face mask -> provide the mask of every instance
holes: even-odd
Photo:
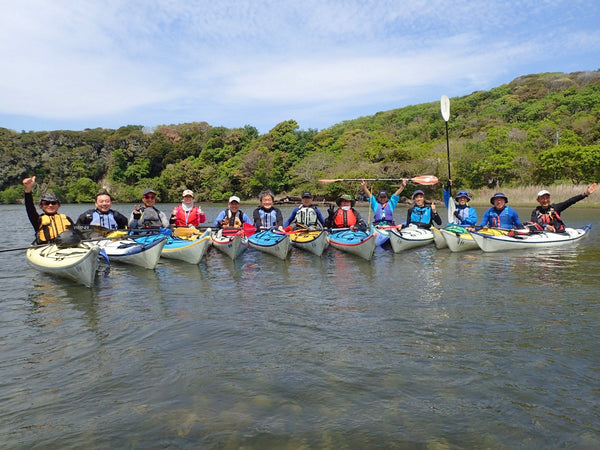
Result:
[[[351,208],[351,206],[342,206],[341,209],[345,211],[349,211]]]

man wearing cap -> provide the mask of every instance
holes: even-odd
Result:
[[[244,223],[252,224],[251,219],[244,213],[240,209],[240,198],[234,195],[229,197],[228,206],[229,207],[219,213],[214,222],[214,227],[221,228],[241,228]]]
[[[175,227],[195,227],[206,221],[206,216],[199,205],[197,208],[194,204],[194,196],[193,191],[187,189],[182,192],[182,203],[173,209],[170,219],[170,223]]]
[[[284,229],[294,223],[296,224],[295,228],[306,228],[310,230],[315,229],[322,229],[325,221],[324,217],[318,208],[312,204],[312,195],[309,191],[304,191],[301,196],[301,205],[293,209],[293,210],[288,218],[284,223]]]
[[[39,244],[49,243],[55,241],[61,233],[67,230],[72,230],[74,223],[72,219],[61,213],[57,213],[60,206],[60,202],[57,196],[52,193],[46,193],[41,196],[39,205],[43,212],[40,216],[37,211],[34,205],[32,191],[35,180],[35,176],[29,178],[25,178],[22,182],[24,186],[25,200],[25,204],[28,217],[36,233],[36,243]]]
[[[112,198],[108,192],[103,191],[96,194],[95,209],[90,209],[81,214],[77,220],[76,225],[93,225],[112,230],[128,228],[128,218],[122,214],[111,209],[112,205]]]
[[[531,221],[540,225],[545,231],[559,232],[563,232],[566,227],[559,214],[570,206],[594,193],[597,188],[597,183],[594,183],[587,187],[584,193],[575,196],[561,203],[555,204],[550,204],[550,192],[546,190],[539,191],[537,195],[537,200],[540,205],[532,212]]]
[[[455,225],[465,226],[475,226],[477,221],[477,213],[475,208],[469,206],[468,203],[471,199],[467,191],[465,190],[460,190],[455,197],[455,206],[454,217],[451,223]],[[447,209],[450,201],[450,187],[452,184],[452,180],[448,180],[447,188],[444,188],[443,193],[443,198]]]
[[[344,194],[335,201],[339,208],[335,211],[332,205],[328,210],[329,215],[325,222],[326,226],[334,228],[349,228],[355,231],[357,230],[366,231],[367,225],[358,211],[353,208],[355,201],[350,195]]]
[[[165,228],[169,227],[169,220],[164,212],[160,211],[154,206],[156,201],[156,192],[152,189],[145,189],[142,195],[143,206],[136,205],[129,218],[129,227],[133,229],[140,228]]]
[[[368,197],[370,206],[374,214],[373,223],[375,225],[395,225],[393,214],[395,208],[400,198],[399,195],[404,189],[406,185],[406,180],[403,180],[401,185],[388,200],[388,196],[386,191],[379,192],[377,199],[373,196],[367,186],[366,182],[362,179],[361,184],[363,190]]]
[[[441,225],[442,221],[436,210],[436,206],[434,202],[431,202],[431,205],[425,205],[425,198],[423,190],[418,189],[413,192],[412,199],[414,202],[414,206],[408,209],[407,213],[406,226],[413,224],[420,228],[430,229],[435,221],[436,225]]]
[[[490,202],[493,206],[486,211],[479,226],[484,227],[509,229],[516,228],[523,228],[516,211],[508,206],[508,198],[502,192],[495,193],[490,199]]]

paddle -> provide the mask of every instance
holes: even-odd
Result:
[[[412,182],[417,184],[426,185],[434,185],[438,183],[438,178],[432,175],[424,175],[411,178],[362,178],[328,179],[319,179],[318,181],[323,183],[327,183],[347,181],[403,181],[403,180]]]
[[[441,113],[443,118],[445,122],[446,133],[447,153],[448,175],[448,179],[451,180],[451,168],[450,161],[449,140],[448,123],[450,115],[450,103],[449,99],[446,95],[442,95],[440,103],[441,107]],[[452,198],[452,194],[451,185],[449,184],[448,188],[450,197],[449,202],[447,206],[447,219],[448,223],[454,223],[454,213],[456,209],[456,204]]]

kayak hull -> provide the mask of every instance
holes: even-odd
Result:
[[[27,250],[27,258],[29,263],[35,268],[40,271],[51,275],[69,279],[90,288],[94,282],[99,261],[98,257],[100,250],[99,246],[86,247],[82,246],[61,248],[54,244],[50,244],[42,247],[33,247]]]
[[[248,239],[242,231],[236,233],[231,235],[223,235],[223,230],[219,230],[212,233],[211,236],[212,246],[225,254],[234,260],[241,256],[248,248]]]
[[[314,231],[305,231],[298,233],[291,234],[290,237],[291,245],[299,249],[313,254],[320,257],[328,245],[327,236],[327,232],[322,230],[316,230]]]
[[[170,236],[167,240],[162,250],[161,257],[164,258],[178,260],[192,264],[199,264],[202,259],[206,254],[211,242],[211,230],[207,229],[204,233],[192,234],[187,237]]]
[[[111,262],[123,263],[138,266],[149,269],[154,269],[157,265],[163,248],[167,240],[167,235],[157,233],[141,236],[137,236],[123,234],[122,239],[104,239],[87,244],[90,245],[97,245],[103,249]],[[115,238],[121,235],[116,233]]]
[[[258,250],[276,257],[285,261],[289,253],[291,245],[289,235],[271,230],[264,230],[256,233],[248,237],[248,242],[249,246]]]
[[[377,247],[381,247],[387,244],[390,240],[389,229],[386,229],[375,226],[376,238],[376,245]]]
[[[440,232],[447,244],[447,247],[453,252],[460,252],[480,249],[479,246],[468,231],[462,227],[452,225],[440,230]]]
[[[413,225],[410,225],[400,230],[395,229],[390,230],[390,241],[393,251],[396,253],[423,246],[433,243],[434,239],[434,236],[432,231],[428,229],[419,228]]]
[[[564,233],[542,232],[524,235],[516,234],[510,234],[505,231],[501,234],[492,232],[470,232],[480,249],[486,252],[495,252],[515,250],[545,249],[575,243],[579,241],[587,235],[591,229],[591,225],[589,224],[583,228],[578,229],[570,228],[566,228]]]
[[[371,260],[373,256],[376,243],[376,232],[372,229],[368,232],[347,230],[334,232],[328,236],[329,245],[341,251],[359,256],[367,260]]]
[[[441,249],[448,248],[448,246],[446,240],[443,235],[440,229],[436,227],[432,227],[431,229],[434,237],[434,243],[437,249]]]

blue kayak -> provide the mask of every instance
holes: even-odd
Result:
[[[290,249],[291,244],[288,234],[272,230],[266,230],[264,231],[260,231],[248,237],[248,242],[249,246],[258,250],[272,255],[282,259],[286,259]]]
[[[331,246],[345,252],[357,255],[367,260],[372,258],[376,244],[376,238],[377,238],[375,230],[372,228],[366,232],[362,231],[345,230],[332,232],[328,237]]]

